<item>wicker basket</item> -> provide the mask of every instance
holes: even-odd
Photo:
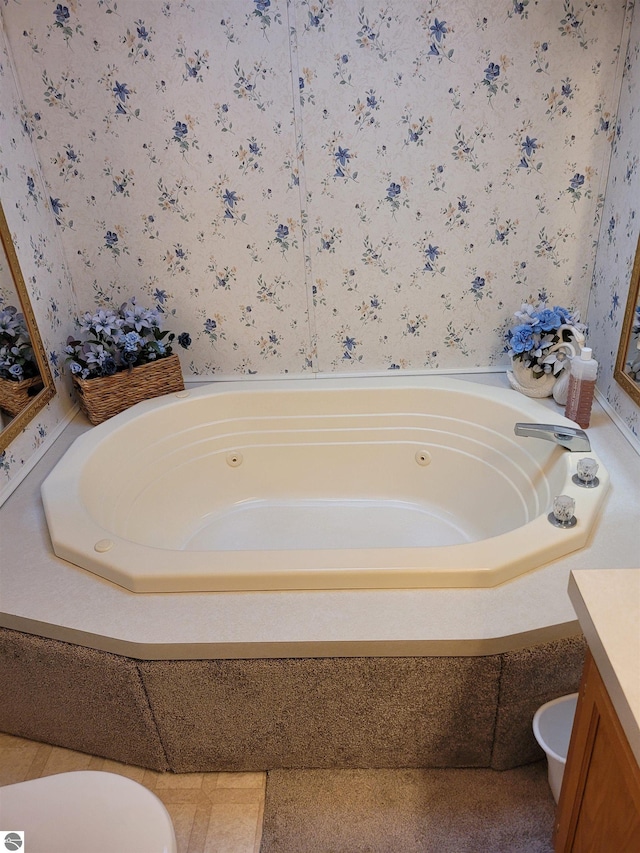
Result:
[[[92,424],[97,425],[141,401],[185,389],[178,355],[172,355],[162,359],[119,372],[111,376],[86,379],[72,377],[81,409]]]
[[[36,376],[32,378],[16,381],[0,378],[0,408],[11,415],[15,417],[27,406],[31,399],[44,386],[40,376]]]

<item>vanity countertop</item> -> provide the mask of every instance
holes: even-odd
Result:
[[[626,571],[638,569],[638,539],[640,456],[597,402],[588,433],[594,450],[606,466],[612,483],[600,517],[586,547],[496,587],[481,589],[425,589],[135,594],[54,556],[40,496],[40,484],[77,436],[91,427],[83,416],[78,415],[0,509],[0,626],[138,658],[167,659],[417,655],[490,655],[575,635],[581,630],[567,591],[570,571],[608,567]],[[462,375],[470,381],[507,386],[504,373]],[[553,418],[559,407],[550,399],[543,402]]]
[[[579,622],[635,757],[640,765],[640,568],[633,570],[606,569],[598,570],[573,570],[570,576],[568,589],[569,597],[578,616]]]

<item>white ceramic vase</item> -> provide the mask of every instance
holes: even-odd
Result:
[[[569,376],[569,364],[558,374],[550,373],[540,376],[533,373],[532,369],[525,366],[521,360],[512,358],[512,371],[507,371],[507,377],[511,387],[527,396],[535,398],[542,398],[553,396],[555,401],[560,405],[564,405],[567,399]],[[567,329],[570,333],[570,340],[559,342],[547,350],[546,355],[551,356],[555,351],[560,351],[570,358],[574,357],[579,351],[585,340],[584,335],[573,326],[563,325],[558,331],[559,336]]]
[[[512,359],[512,370],[507,372],[507,378],[512,388],[527,396],[534,398],[545,398],[552,395],[554,386],[557,378],[551,373],[536,377],[533,373],[532,369],[527,367],[518,359]]]

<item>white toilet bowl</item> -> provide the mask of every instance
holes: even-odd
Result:
[[[177,845],[171,819],[163,803],[151,791],[129,778],[102,771],[73,771],[6,786],[0,788],[0,827],[5,831],[24,831],[24,853],[150,853],[177,853]]]

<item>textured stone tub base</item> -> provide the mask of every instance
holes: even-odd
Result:
[[[547,700],[578,690],[586,646],[581,635],[517,651],[479,657],[381,657],[218,660],[142,661],[7,629],[0,629],[0,681],[4,686],[0,714],[0,731],[154,769],[178,772],[245,771],[290,768],[356,768],[487,767],[503,770],[538,760],[544,755],[532,735],[531,722],[536,709]]]

